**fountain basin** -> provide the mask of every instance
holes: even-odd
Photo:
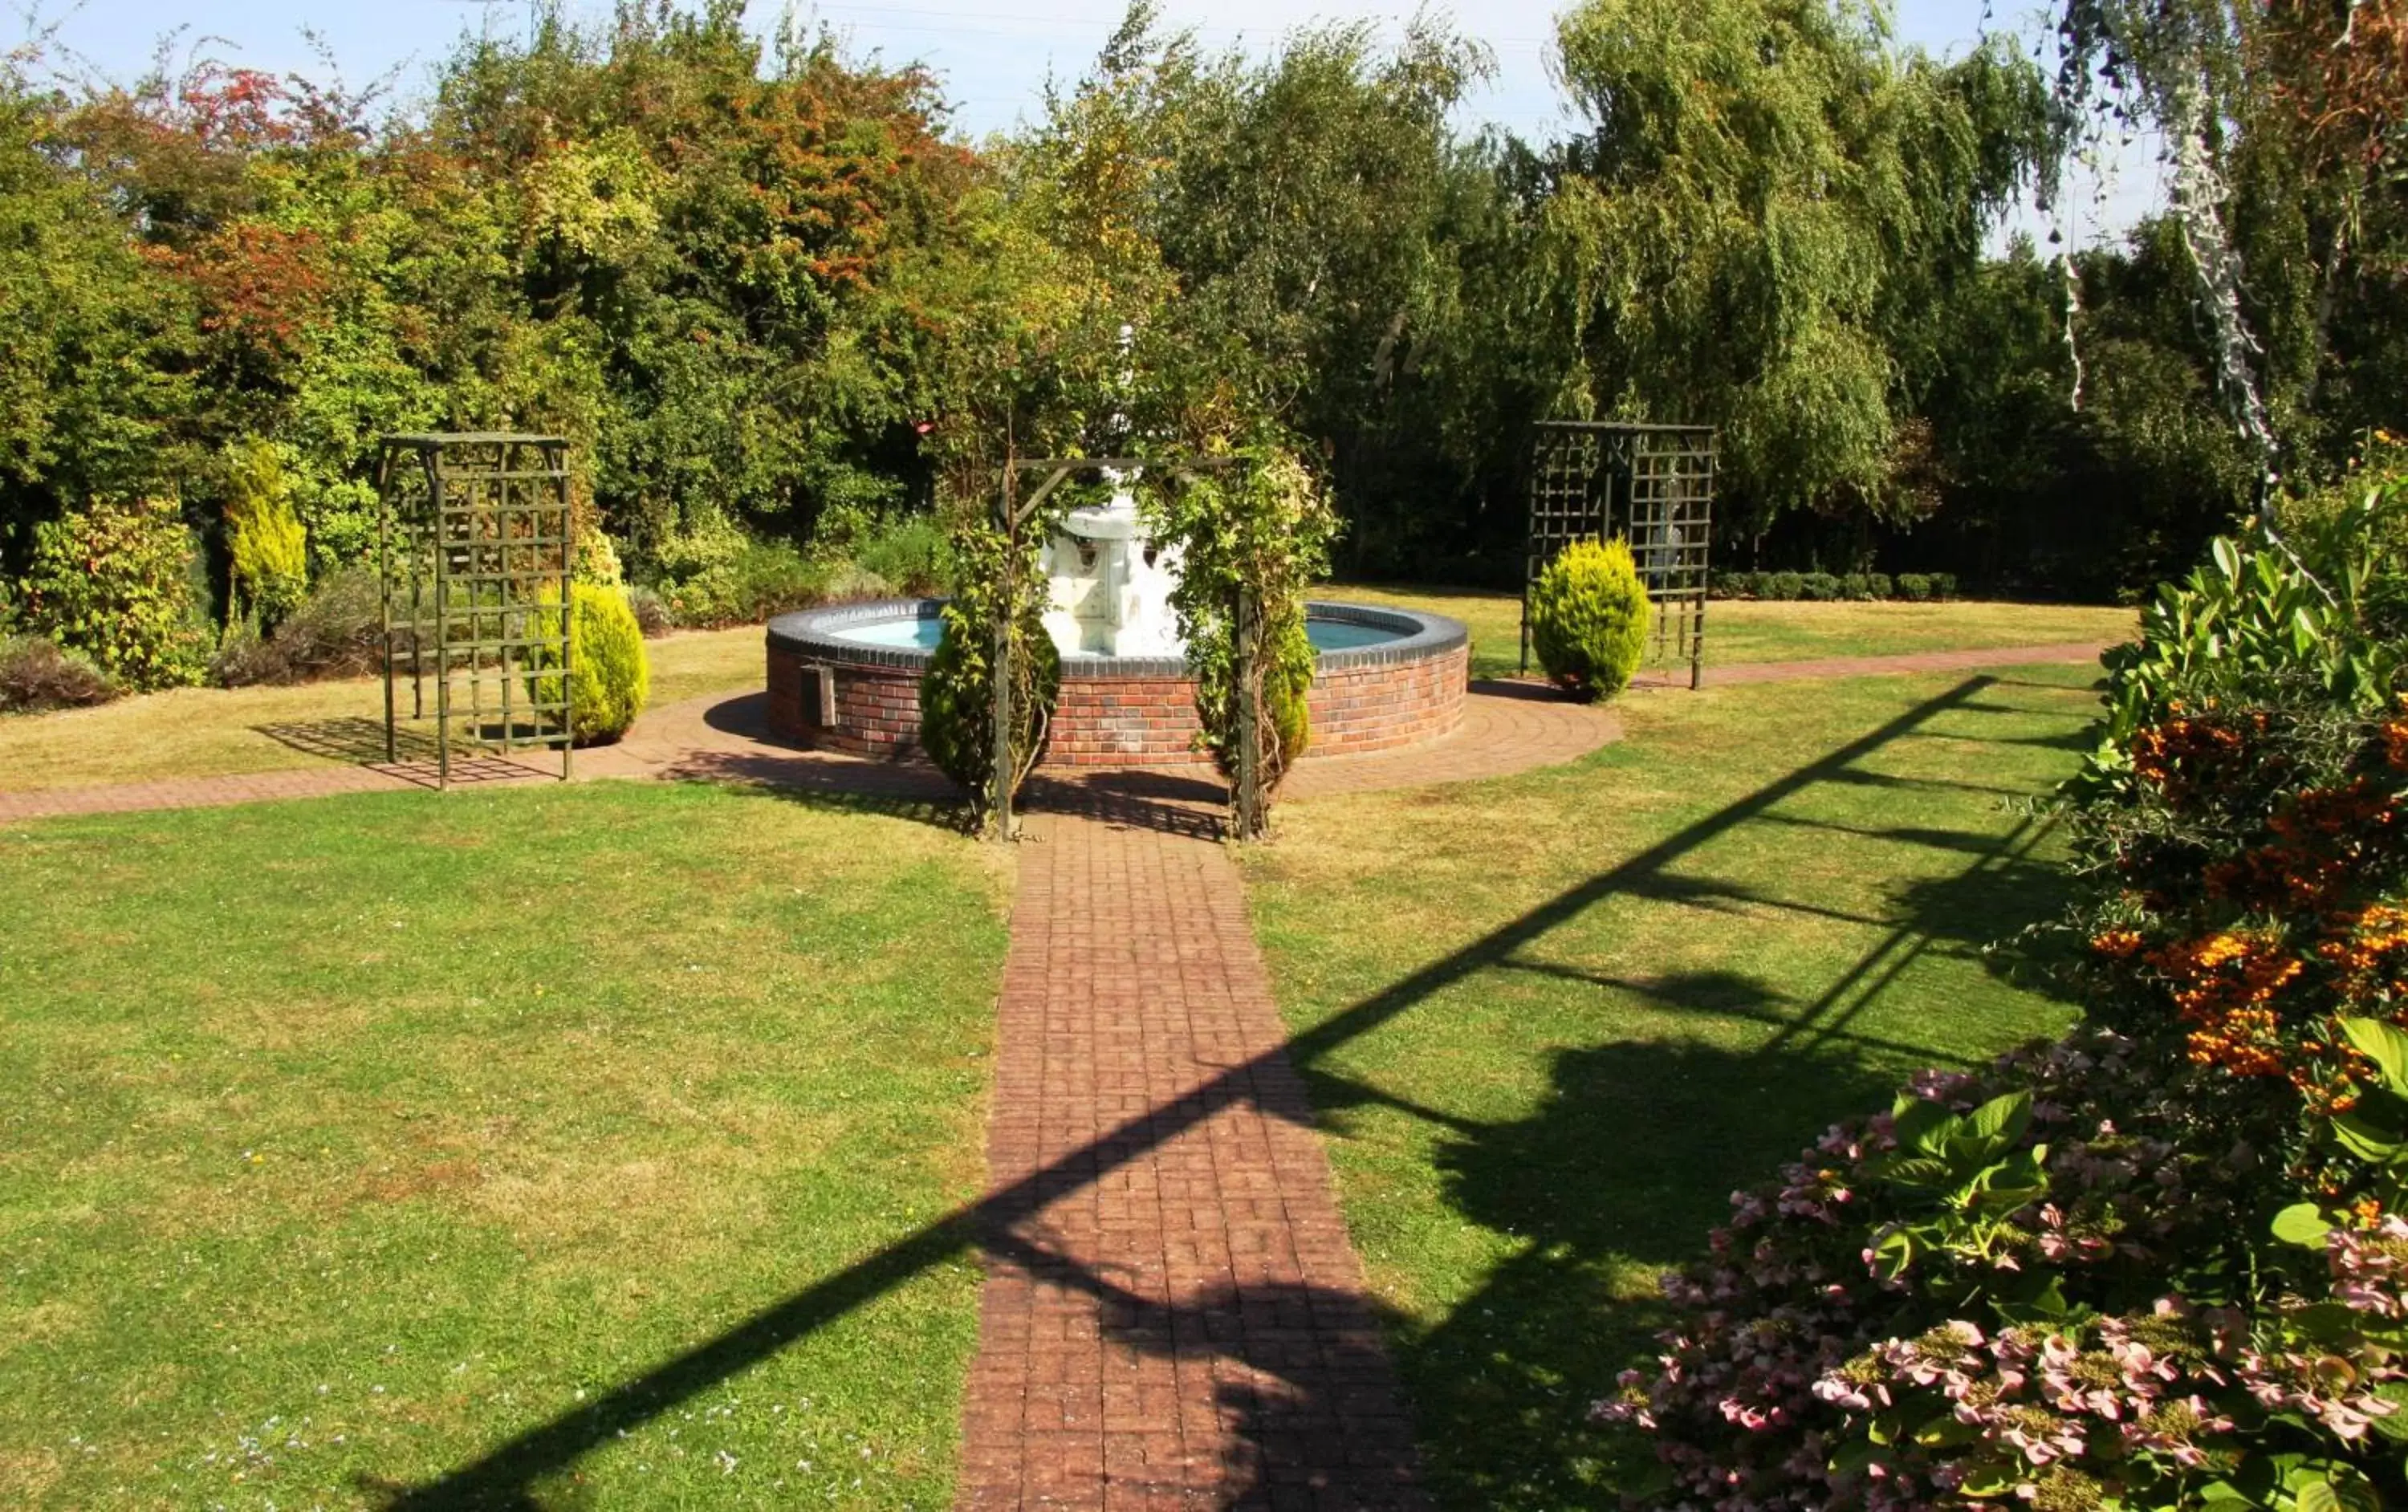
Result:
[[[801,744],[877,759],[898,759],[918,753],[918,685],[939,642],[940,600],[902,598],[801,611],[772,619],[767,633],[768,720],[774,733]],[[1319,650],[1309,697],[1313,736],[1307,757],[1397,749],[1445,735],[1460,721],[1468,673],[1469,635],[1461,622],[1441,616],[1381,606],[1316,601],[1308,603],[1308,631]],[[1182,658],[1071,654],[1063,657],[1063,679],[1043,765],[1057,767],[1188,764],[1208,760],[1195,750],[1194,680]]]

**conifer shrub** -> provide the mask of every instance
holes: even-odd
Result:
[[[252,620],[263,634],[271,631],[300,605],[308,591],[308,537],[293,501],[282,448],[255,438],[229,445],[225,458],[227,487],[224,520],[234,605],[230,620]]]
[[[1532,646],[1550,678],[1583,698],[1611,697],[1626,686],[1642,658],[1649,603],[1626,540],[1583,540],[1565,549],[1541,574],[1531,592]]]
[[[580,747],[611,743],[621,738],[639,716],[649,695],[650,668],[641,628],[624,591],[578,582],[572,586],[571,660],[568,694],[572,740]],[[528,679],[529,695],[538,703],[557,703],[562,697],[560,676],[548,653]],[[537,636],[557,633],[553,623],[538,624]],[[556,615],[557,609],[541,609],[538,617]],[[547,591],[546,601],[557,604],[556,593]]]

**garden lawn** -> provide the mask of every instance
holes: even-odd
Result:
[[[1283,806],[1277,844],[1247,855],[1252,909],[1337,1168],[1346,1217],[1383,1307],[1441,1505],[1461,1509],[1612,1507],[1619,1473],[1585,1410],[1646,1348],[1661,1270],[1699,1255],[1732,1191],[1768,1179],[1837,1118],[1886,1107],[1890,1089],[1915,1066],[1969,1063],[2068,1022],[2066,1007],[2009,977],[2015,956],[1982,949],[2055,913],[2063,885],[2047,826],[2016,806],[2071,772],[2095,707],[2091,668],[2054,666],[1990,676],[1887,677],[1634,694],[1621,702],[1626,738],[1576,764],[1484,783]]]
[[[1714,600],[1707,606],[1706,666],[2089,641],[2109,642],[2131,637],[2137,631],[2137,612],[2130,608],[1971,601],[1927,604],[1897,602],[1775,602]],[[1429,609],[1461,620],[1470,628],[1473,643],[1472,672],[1475,677],[1513,677],[1520,667],[1520,601],[1518,596],[1482,590],[1333,584],[1314,592],[1316,596]],[[1651,639],[1650,665],[1667,662]]]
[[[942,1230],[792,1340],[744,1335],[637,1411],[612,1390],[882,1252],[976,1193],[995,990],[1006,939],[1002,874],[970,841],[910,821],[712,787],[617,783],[437,795],[408,793],[24,825],[0,832],[0,1504],[12,1507],[366,1507],[564,1415],[608,1408],[590,1451],[537,1455],[501,1490],[554,1507],[946,1506],[952,1491],[961,1377],[975,1339],[976,1261]]]
[[[0,792],[291,769],[382,755],[383,683],[380,678],[276,687],[182,689],[128,698],[89,709],[0,717]],[[681,633],[645,643],[652,662],[652,707],[713,692],[758,691],[764,673],[764,630],[755,626],[721,631]]]

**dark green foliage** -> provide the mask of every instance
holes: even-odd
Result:
[[[89,657],[113,678],[137,691],[189,684],[202,678],[209,642],[205,602],[195,579],[197,562],[194,538],[174,505],[163,499],[93,500],[83,511],[36,526],[28,571],[20,587],[21,617],[27,627]]]
[[[1930,576],[1932,598],[1943,600],[1956,596],[1957,579],[1954,574],[1940,573]]]
[[[1530,619],[1532,648],[1551,679],[1584,699],[1611,698],[1627,685],[1642,657],[1649,617],[1647,597],[1627,543],[1619,537],[1610,542],[1580,541],[1564,549],[1541,572],[1531,590]]]
[[[1799,590],[1796,596],[1808,601],[1822,602],[1835,601],[1842,597],[1842,582],[1835,575],[1822,572],[1810,572],[1799,576]]]
[[[1909,573],[1899,575],[1894,579],[1898,597],[1910,602],[1926,602],[1933,596],[1933,584],[1927,575]]]
[[[118,689],[106,674],[85,655],[63,649],[45,637],[0,635],[0,713],[22,713],[97,705],[117,696]]]
[[[1759,583],[1759,596],[1779,601],[1792,601],[1804,597],[1804,578],[1800,573],[1784,571],[1762,575]]]
[[[1866,597],[1874,600],[1886,600],[1894,596],[1895,587],[1893,578],[1887,574],[1875,572],[1865,575]]]
[[[1854,601],[1869,600],[1876,596],[1872,591],[1869,576],[1861,573],[1841,575],[1837,597]]]

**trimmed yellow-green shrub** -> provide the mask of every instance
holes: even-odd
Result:
[[[1304,617],[1299,611],[1278,632],[1278,650],[1265,674],[1264,703],[1269,723],[1278,739],[1279,766],[1283,773],[1309,749],[1311,731],[1308,694],[1314,674],[1316,657],[1306,629]]]
[[[639,624],[624,591],[580,582],[573,585],[570,692],[570,728],[575,745],[587,746],[614,742],[625,734],[644,707],[649,692],[649,660]],[[557,703],[561,697],[559,673],[539,668],[529,678],[529,694],[538,703]],[[553,625],[538,624],[538,636],[557,633]],[[539,617],[556,614],[557,610],[538,610]],[[557,601],[548,589],[546,600]]]
[[[1550,678],[1582,698],[1612,697],[1627,684],[1642,656],[1649,612],[1648,599],[1626,540],[1583,540],[1567,548],[1542,570],[1531,592],[1532,646]]]
[[[302,601],[308,590],[308,538],[292,499],[293,489],[285,466],[284,448],[254,438],[229,444],[225,454],[228,490],[224,511],[235,618],[254,617],[262,633],[274,630]]]

